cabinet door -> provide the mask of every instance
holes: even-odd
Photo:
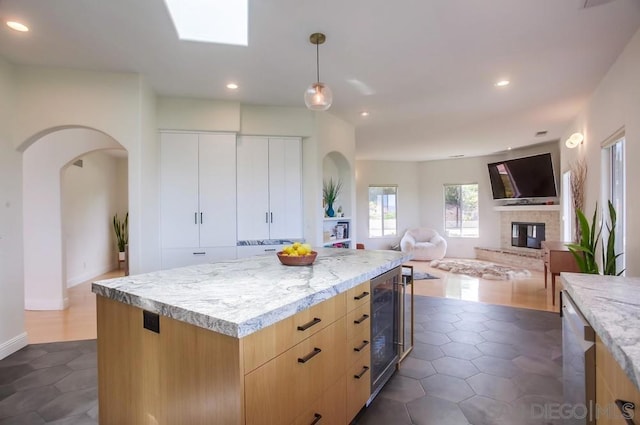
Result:
[[[162,133],[161,138],[161,239],[163,248],[183,248],[199,246],[198,189],[198,134],[182,134]]]
[[[264,137],[239,137],[237,144],[237,236],[239,240],[269,239],[269,193],[268,170],[268,152],[269,146],[268,139]]]
[[[199,197],[200,247],[232,247],[236,245],[236,139],[234,134],[199,134]]]
[[[302,185],[301,154],[301,139],[288,138],[284,139],[269,138],[269,195],[270,219],[270,239],[293,238],[303,238]]]

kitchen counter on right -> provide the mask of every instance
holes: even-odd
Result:
[[[589,323],[632,383],[640,390],[640,278],[621,277],[571,273],[560,273],[564,289],[568,292],[585,318]]]

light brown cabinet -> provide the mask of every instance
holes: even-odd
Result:
[[[128,423],[157,425],[176,424],[202,425],[214,423],[221,425],[249,425],[328,424],[348,424],[366,402],[370,394],[369,307],[369,281],[243,338],[234,338],[163,316],[159,317],[159,334],[143,328],[143,310],[97,295],[98,317],[98,359],[100,424],[117,425]]]
[[[246,422],[252,425],[287,424],[292,422],[320,397],[334,383],[345,374],[345,320],[344,316],[332,324],[246,375],[245,382]]]
[[[370,308],[371,304],[370,289],[370,282],[366,282],[347,291],[347,309],[352,308],[347,313],[347,365],[347,424],[352,420],[366,403],[371,393],[371,357],[370,353],[371,315]]]
[[[596,336],[596,404],[594,414],[597,425],[625,425],[628,423],[619,407],[616,404],[616,399],[635,404],[636,410],[629,409],[628,405],[623,407],[627,413],[631,415],[632,420],[635,412],[636,422],[640,403],[640,390],[631,382],[607,348],[598,336]]]

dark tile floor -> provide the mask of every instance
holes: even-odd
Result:
[[[477,303],[443,298],[415,297],[415,347],[375,400],[357,419],[357,425],[536,425],[559,424],[560,420],[544,414],[563,402],[562,385],[562,348],[561,319],[554,313]]]
[[[415,348],[383,390],[357,420],[357,425],[442,425],[487,424],[504,425],[555,424],[559,422],[542,418],[543,406],[562,402],[561,365],[561,324],[558,314],[440,298],[415,297]],[[31,345],[0,361],[0,425],[17,424],[40,424],[73,425],[97,424],[96,343],[92,340]]]
[[[73,425],[97,424],[97,383],[96,340],[30,345],[0,361],[0,425],[38,425],[42,424]]]

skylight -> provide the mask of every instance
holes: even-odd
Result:
[[[248,42],[248,0],[164,0],[180,39],[185,40],[247,46]]]

